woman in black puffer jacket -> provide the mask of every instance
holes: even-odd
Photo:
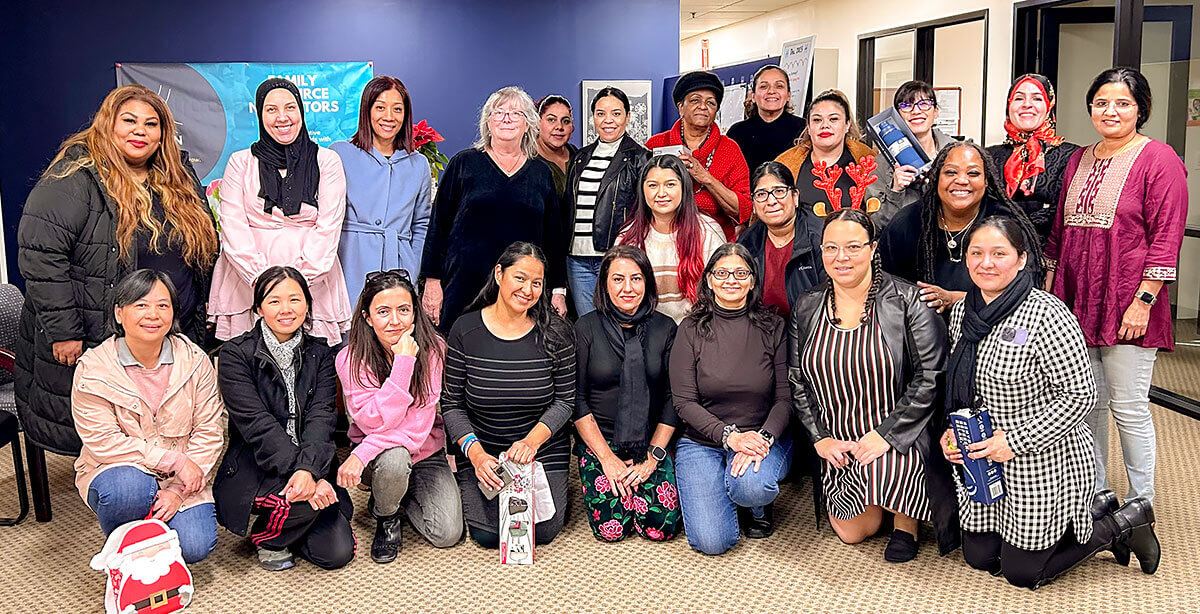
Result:
[[[190,340],[203,345],[210,277],[218,249],[216,227],[195,173],[176,141],[174,118],[162,98],[139,84],[110,91],[88,128],[66,139],[52,163],[27,200],[18,228],[18,268],[26,283],[26,297],[20,320],[15,377],[16,402],[26,434],[39,447],[61,454],[78,455],[81,445],[71,418],[70,395],[75,363],[85,349],[96,346],[111,333],[113,292],[116,282],[139,267],[167,272],[180,294],[179,323]]]

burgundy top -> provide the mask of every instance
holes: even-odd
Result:
[[[776,307],[778,314],[783,318],[785,322],[789,320],[790,310],[786,287],[786,266],[792,254],[794,239],[781,247],[775,247],[768,236],[765,243],[763,295],[764,305]]]
[[[1175,281],[1188,208],[1188,191],[1185,166],[1170,145],[1150,139],[1107,160],[1094,157],[1095,145],[1079,149],[1071,157],[1065,173],[1059,214],[1056,218],[1044,253],[1050,268],[1056,271],[1052,292],[1065,302],[1078,318],[1089,347],[1117,346],[1121,321],[1142,280]],[[1168,290],[1165,282],[1151,311],[1145,336],[1129,343],[1172,351],[1174,344]]]

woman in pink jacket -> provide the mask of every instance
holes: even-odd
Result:
[[[313,335],[325,338],[333,347],[339,344],[350,319],[350,305],[337,251],[345,210],[346,181],[341,161],[336,152],[316,145],[308,136],[299,90],[289,80],[274,78],[261,83],[255,96],[259,117],[259,140],[248,149],[232,153],[221,182],[218,215],[221,227],[221,252],[214,269],[209,308],[209,320],[216,323],[216,337],[224,342],[251,329],[255,318],[250,310],[254,282],[263,271],[274,265],[293,266],[303,274],[312,292]]]
[[[71,396],[74,424],[84,446],[75,464],[77,488],[89,507],[95,512],[106,535],[124,523],[149,517],[164,521],[177,532],[183,559],[191,564],[205,558],[216,545],[217,529],[209,477],[222,451],[225,408],[217,386],[215,370],[204,352],[181,334],[175,315],[179,300],[169,276],[159,271],[141,269],[124,278],[115,288],[115,317],[118,333],[82,355],[75,372]]]
[[[421,309],[418,295],[406,270],[398,269],[370,273],[356,305],[347,346],[340,351],[335,362],[351,424],[349,436],[357,445],[338,471],[338,484],[346,489],[365,481],[373,488],[368,510],[378,519],[370,557],[379,564],[393,561],[401,548],[402,506],[415,530],[434,546],[442,548],[455,545],[461,539],[463,523],[459,490],[445,456],[445,431],[437,408],[441,395],[445,345],[429,317]]]

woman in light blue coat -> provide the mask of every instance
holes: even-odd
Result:
[[[367,274],[378,270],[405,269],[415,278],[421,269],[421,261],[431,210],[431,175],[429,161],[416,151],[413,141],[413,126],[409,93],[403,83],[394,77],[380,76],[369,81],[362,95],[357,133],[349,140],[334,143],[331,148],[340,155],[347,180],[346,218],[342,230],[339,253],[349,296],[358,296]]]

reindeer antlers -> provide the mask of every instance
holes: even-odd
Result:
[[[868,155],[860,158],[858,164],[852,163],[847,165],[846,172],[855,183],[849,190],[852,208],[860,209],[867,186],[878,180],[878,176],[873,174],[877,167],[876,157]]]
[[[826,163],[822,161],[814,161],[812,174],[818,178],[812,182],[814,186],[824,191],[830,201],[829,213],[840,209],[841,198],[842,194],[840,189],[836,188],[836,184],[843,171],[841,167],[834,165],[831,167]]]

